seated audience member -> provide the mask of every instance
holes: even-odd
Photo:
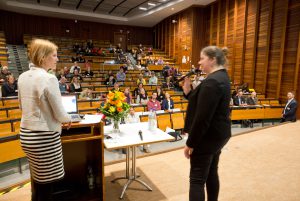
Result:
[[[85,89],[80,93],[79,98],[82,99],[87,99],[88,100],[93,99],[93,93],[91,92],[93,92],[91,88],[87,88]]]
[[[125,123],[127,124],[128,123],[138,123],[140,122],[140,118],[138,114],[136,114],[134,108],[132,107],[130,107],[129,113],[125,119]]]
[[[166,62],[166,64],[163,68],[162,70],[162,74],[164,78],[164,80],[168,79],[166,78],[170,76],[169,74],[171,66],[170,68],[169,63],[170,62]]]
[[[139,60],[135,66],[137,69],[141,69],[142,67],[140,62]]]
[[[257,92],[253,91],[250,96],[250,97],[247,98],[247,105],[257,105],[258,104],[258,100],[256,94],[256,93]]]
[[[248,88],[248,83],[244,83],[241,87],[242,90],[244,94],[246,93],[250,93],[249,86]]]
[[[115,81],[114,86],[111,90],[113,92],[117,91],[120,92],[119,84],[120,83],[116,82]]]
[[[10,75],[12,74],[10,73],[12,72],[8,71],[8,67],[7,66],[3,66],[0,74],[0,83],[4,83],[7,79],[7,76]]]
[[[6,78],[7,81],[3,84],[1,89],[2,93],[2,97],[4,97],[17,96],[18,94],[18,89],[17,82],[14,77],[13,75],[8,75]]]
[[[157,77],[156,76],[154,70],[151,74],[151,77],[149,79],[149,85],[157,85],[158,81]]]
[[[77,77],[79,81],[83,81],[83,79],[81,75],[80,75],[78,70],[76,70],[78,69],[74,70],[74,75],[73,73],[72,78],[75,77]]]
[[[136,102],[138,104],[147,105],[148,101],[148,96],[146,94],[144,89],[142,88],[140,91],[139,95],[137,95]]]
[[[70,85],[70,92],[82,92],[81,84],[80,83],[78,77],[74,76],[72,79],[72,81]]]
[[[166,81],[163,85],[163,88],[169,89],[174,88],[174,86],[172,82],[171,81],[171,76],[170,76],[168,77],[167,77]]]
[[[114,72],[113,74],[112,70],[109,70],[107,74],[105,74],[105,77],[106,79],[110,77],[110,76],[114,76]]]
[[[94,76],[94,72],[92,71],[90,67],[89,66],[85,72],[84,71],[84,76],[89,77],[93,77]]]
[[[145,79],[144,79],[142,74],[140,74],[139,77],[136,82],[137,84],[142,83],[144,85],[146,85],[146,83]]]
[[[77,62],[76,63],[75,61],[73,66],[71,66],[70,71],[71,74],[73,74],[75,70],[78,70],[79,74],[81,69]]]
[[[157,65],[163,65],[164,63],[163,59],[161,58],[163,57],[160,57],[157,62]]]
[[[155,98],[157,98],[157,94],[158,93],[154,92],[152,94],[151,100],[150,98],[147,104],[147,107],[148,111],[156,111],[161,110],[161,106],[160,102]]]
[[[126,98],[126,102],[129,104],[131,104],[133,99],[132,98],[131,91],[130,93],[130,88],[128,87],[126,87],[124,91],[124,94]]]
[[[118,82],[124,83],[124,82],[126,78],[126,74],[124,73],[124,69],[122,68],[121,67],[119,71],[116,75],[117,81]]]
[[[60,81],[59,79],[59,88],[61,93],[69,93],[69,89],[70,91],[69,86],[66,82],[68,80],[64,77],[61,77]]]
[[[235,107],[236,106],[242,106],[246,105],[246,101],[244,97],[243,98],[243,94],[242,90],[239,90],[237,94],[233,99]]]
[[[61,77],[65,77],[64,73],[64,69],[61,69],[56,76],[59,81],[61,78]]]
[[[201,75],[199,74],[198,73],[195,77],[195,79],[192,84],[192,88],[194,89],[201,83],[200,78]]]
[[[235,88],[233,92],[232,93],[232,98],[234,99],[235,98],[237,94],[240,89],[239,86],[235,86]]]
[[[162,110],[164,110],[171,111],[169,110],[174,109],[174,102],[171,98],[169,93],[166,92],[165,94],[165,98],[162,103]]]
[[[153,91],[157,93],[157,99],[161,104],[162,102],[165,98],[165,96],[163,90],[162,91],[161,86],[157,85],[157,87],[155,91]]]
[[[151,72],[147,66],[144,68],[144,74],[142,74],[146,77],[150,77],[151,76]]]
[[[68,69],[69,68],[65,66],[63,70],[64,70],[64,76],[65,78],[69,78],[73,75],[70,74],[70,70]]]
[[[106,79],[105,84],[108,86],[114,86],[114,85],[116,81],[113,75],[111,75]]]
[[[297,107],[297,102],[294,97],[294,92],[288,92],[287,95],[288,100],[283,111],[282,116],[281,122],[292,121],[290,122],[294,122],[298,119],[296,117]]]
[[[143,88],[143,84],[141,83],[139,83],[137,88],[134,89],[134,96],[137,97],[140,93],[140,92],[142,88],[144,90],[146,95],[147,95],[147,93],[145,89]]]

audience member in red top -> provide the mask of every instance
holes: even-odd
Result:
[[[152,98],[148,101],[147,105],[148,111],[156,111],[161,110],[161,106],[160,102],[156,99],[157,97],[157,93],[155,92],[152,93]]]

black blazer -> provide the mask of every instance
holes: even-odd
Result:
[[[226,69],[216,71],[208,75],[206,79],[195,89],[190,92],[187,96],[189,102],[186,115],[184,131],[190,134],[189,135],[186,144],[190,147],[206,153],[214,153],[222,148],[227,142],[231,136],[230,103],[231,94],[230,87],[230,82]]]
[[[235,106],[239,106],[240,105],[239,102],[239,98],[240,97],[236,96],[233,98],[233,102]],[[241,100],[241,104],[245,104],[246,102],[246,100],[242,95]]]
[[[163,110],[167,110],[169,107],[168,100],[166,99],[165,98],[162,102],[161,108],[162,107],[161,109]],[[170,99],[170,109],[174,109],[174,103],[172,99]]]
[[[295,122],[296,120],[297,103],[297,102],[294,98],[287,106],[283,111],[283,120],[286,121],[290,121]]]
[[[257,98],[253,99],[252,97],[248,97],[247,100],[247,104],[250,105],[257,105]]]

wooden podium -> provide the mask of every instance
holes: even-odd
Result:
[[[103,127],[103,122],[88,124],[72,123],[70,130],[63,128],[61,136],[62,144],[65,175],[64,179],[59,182],[54,194],[55,200],[89,201],[104,201],[104,158]],[[0,158],[1,163],[20,158],[25,156],[20,145],[19,135],[12,135],[0,140],[0,147],[1,153],[5,153]],[[94,182],[92,186],[89,186],[88,179],[88,170],[92,168]]]

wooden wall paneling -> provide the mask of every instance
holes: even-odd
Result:
[[[286,96],[287,92],[293,90],[296,92],[295,88],[294,90],[295,83],[297,83],[296,79],[298,74],[297,69],[297,52],[298,44],[299,43],[295,42],[299,40],[300,24],[300,1],[289,1],[288,14],[287,19],[286,34],[285,41],[284,54],[282,68],[282,73],[280,89],[280,97],[279,95],[280,100],[286,100]]]
[[[243,82],[249,84],[249,87],[254,88],[254,82],[256,58],[257,38],[258,29],[259,21],[259,0],[248,0],[247,5],[246,20],[245,25],[245,36],[244,34],[245,40],[244,52],[243,73]]]
[[[260,22],[263,22],[262,18],[268,19],[266,23],[267,25],[266,33],[264,30],[262,30],[264,23],[260,23],[260,34],[265,34],[266,42],[266,43],[264,47],[264,52],[263,50],[262,53],[263,67],[264,71],[262,75],[264,76],[262,84],[263,86],[260,92],[260,89],[259,92],[263,93],[261,94],[266,94],[267,86],[268,74],[269,60],[270,44],[272,25],[272,21],[274,9],[274,0],[267,0],[262,2],[265,4],[262,7],[261,12],[265,12],[265,16],[261,14]],[[259,72],[260,71],[256,70],[256,80],[259,80]],[[258,45],[260,45],[260,41],[258,41]],[[259,88],[256,86],[259,84],[255,85],[255,88]],[[261,54],[257,54],[258,57]],[[258,67],[255,69],[259,69]]]
[[[282,84],[281,82],[282,78],[283,64],[285,49],[286,34],[287,26],[288,9],[289,1],[287,0],[286,1],[283,7],[283,16],[282,21],[283,21],[281,33],[281,37],[280,54],[279,66],[278,75],[277,84],[276,97],[277,99],[280,98],[280,92]]]
[[[214,7],[215,6],[211,5],[210,20],[210,45],[213,45],[213,28],[214,18],[213,20],[214,16]]]
[[[228,36],[227,37],[228,31],[228,22],[229,18],[228,20],[229,16],[228,18],[229,14],[229,0],[226,0],[226,4],[225,15],[225,26],[224,41],[224,46],[227,46],[227,38]]]
[[[226,1],[219,1],[221,2],[220,5],[220,14],[218,18],[219,20],[219,29],[218,34],[219,32],[218,36],[219,34],[218,45],[219,47],[223,47],[225,46],[224,43],[225,28],[226,12]]]
[[[233,26],[233,35],[232,52],[233,52],[232,55],[231,72],[231,79],[235,85],[236,84],[240,83],[235,79],[235,68],[236,58],[235,60],[236,52],[236,46],[237,40],[236,42],[237,28],[238,6],[238,0],[234,0],[234,9]]]
[[[300,70],[299,72],[300,66],[300,33],[299,31],[298,38],[298,44],[297,53],[296,62],[295,69],[294,82],[293,91],[295,91],[299,98],[300,96],[299,88]],[[298,102],[300,102],[300,99],[298,99]],[[300,110],[300,109],[298,110],[299,112]]]
[[[228,0],[228,24],[226,42],[227,40],[227,46],[229,50],[228,57],[228,73],[230,76],[232,82],[234,82],[233,79],[233,74],[234,62],[233,58],[234,48],[234,29],[235,23],[234,25],[235,7],[235,0]]]
[[[223,1],[218,1],[218,4],[215,5],[218,5],[217,22],[217,32],[216,41],[216,45],[219,46],[220,40],[220,25],[221,27],[220,23],[221,19],[220,20],[221,16],[220,18],[221,14],[221,4],[222,6],[221,2]]]
[[[247,31],[247,27],[249,27],[248,24],[248,6],[249,0],[244,0],[244,2],[243,3],[245,8],[244,9],[244,20],[243,37],[242,50],[241,61],[240,72],[241,70],[240,77],[240,81],[241,83],[245,83],[244,79],[245,61],[245,57],[246,41]]]

